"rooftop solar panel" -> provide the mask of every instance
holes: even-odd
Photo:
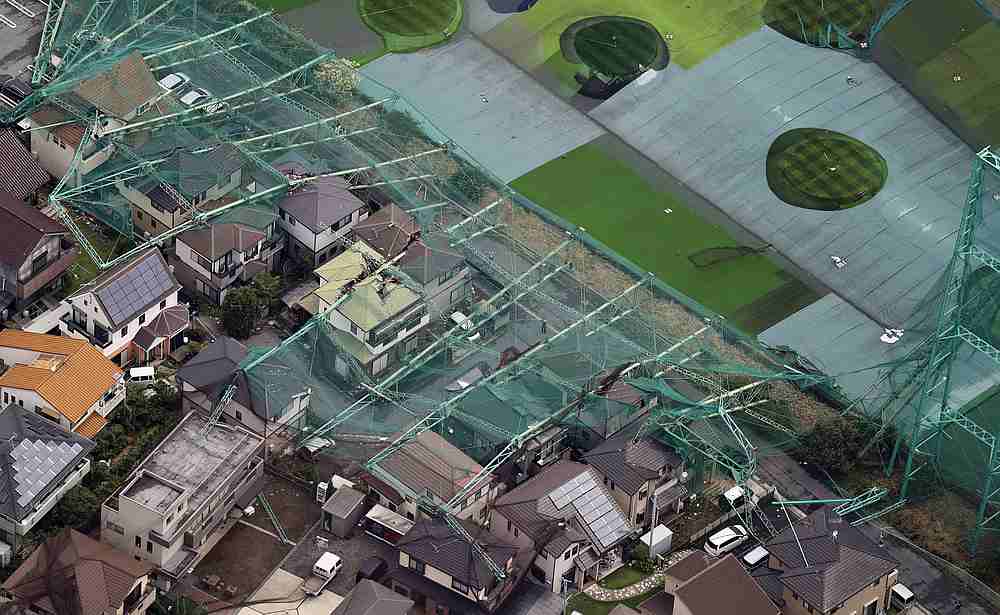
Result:
[[[98,297],[115,325],[123,324],[134,317],[148,305],[154,302],[174,285],[170,272],[155,252],[148,252],[141,261],[125,269],[97,292]]]

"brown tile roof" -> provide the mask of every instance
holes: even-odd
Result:
[[[232,250],[236,250],[242,252],[255,245],[266,237],[265,233],[247,226],[236,223],[224,223],[187,231],[179,235],[177,239],[192,248],[204,257],[214,260],[221,257]]]
[[[43,237],[54,234],[67,234],[68,230],[60,224],[44,215],[38,210],[17,199],[13,195],[0,191],[0,227],[3,231],[4,240],[0,244],[0,261],[14,267],[19,267],[24,263]]]
[[[43,542],[3,584],[4,589],[23,601],[40,606],[50,612],[61,613],[77,613],[81,615],[101,615],[108,611],[114,611],[121,606],[135,582],[151,571],[153,565],[135,560],[126,553],[67,528]]]
[[[695,551],[676,563],[666,569],[665,575],[681,583],[686,582],[702,571],[708,568],[714,563],[716,559],[706,553],[699,551]]]
[[[56,136],[64,143],[75,148],[81,143],[86,129],[84,125],[76,122],[69,124],[65,124],[51,128],[49,131]],[[57,108],[52,106],[41,106],[31,116],[32,121],[41,126],[47,126],[67,121],[71,119],[69,115]]]
[[[30,350],[42,353],[64,356],[65,360],[53,371],[43,368],[19,365],[11,367],[0,378],[0,385],[35,391],[72,423],[77,421],[110,389],[115,386],[122,373],[121,369],[109,360],[98,350],[86,342],[65,337],[9,330],[0,331],[0,346]]]
[[[387,259],[391,259],[397,256],[408,244],[412,236],[420,232],[420,227],[412,216],[393,203],[389,203],[367,218],[354,226],[354,234],[361,239]]]
[[[825,613],[897,568],[898,563],[887,550],[873,542],[858,529],[845,522],[828,507],[823,507],[794,525],[795,535],[789,526],[765,545],[769,552],[781,563],[782,573],[780,577],[782,583],[800,596],[815,609]],[[807,561],[802,560],[803,551]]]
[[[127,56],[108,70],[78,84],[75,90],[76,94],[94,106],[113,116],[124,117],[132,113],[136,108],[161,94],[162,90],[159,86],[149,67],[143,59],[141,54],[137,51]]]
[[[81,436],[92,439],[107,425],[108,421],[97,412],[94,412],[77,427],[73,431]]]
[[[479,555],[473,545],[447,524],[443,519],[419,520],[406,535],[396,543],[399,550],[428,564],[473,588],[490,590],[498,581],[484,559]],[[484,527],[467,520],[459,520],[479,546],[498,565],[502,567],[518,553],[518,548],[492,533]]]
[[[692,615],[717,615],[725,613],[738,613],[742,615],[780,615],[780,611],[767,595],[748,574],[738,560],[731,555],[727,555],[693,577],[675,591],[675,600],[681,602]]]

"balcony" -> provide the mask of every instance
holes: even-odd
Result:
[[[75,246],[59,253],[57,257],[47,263],[43,269],[25,279],[17,281],[17,297],[21,299],[30,297],[45,286],[62,275],[69,268],[79,255],[79,249]]]
[[[149,608],[156,598],[156,591],[155,586],[151,583],[147,583],[145,590],[137,599],[132,600],[128,599],[124,602],[123,609],[124,615],[128,615],[132,613],[140,613]]]
[[[84,325],[79,324],[73,320],[71,314],[67,313],[59,319],[69,330],[80,335],[90,343],[95,346],[103,350],[109,347],[112,343],[112,337],[109,333],[104,341],[100,341],[89,333]]]

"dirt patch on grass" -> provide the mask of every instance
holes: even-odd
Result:
[[[314,487],[309,488],[270,474],[265,474],[265,481],[262,491],[289,539],[296,542],[306,535],[309,529],[321,518],[321,507],[315,499]],[[254,524],[264,528],[273,531],[265,514],[255,519]]]

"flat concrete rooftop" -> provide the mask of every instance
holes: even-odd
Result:
[[[187,509],[193,512],[197,510],[234,470],[251,459],[262,443],[263,438],[244,429],[217,423],[206,429],[210,418],[201,412],[191,412],[181,422],[139,467],[136,474],[145,473],[123,495],[127,497],[148,498],[154,508],[164,505],[163,511],[170,507],[173,486],[179,487],[190,494]]]
[[[183,492],[165,481],[154,475],[144,472],[123,492],[123,496],[132,499],[146,507],[163,514],[167,512]]]

